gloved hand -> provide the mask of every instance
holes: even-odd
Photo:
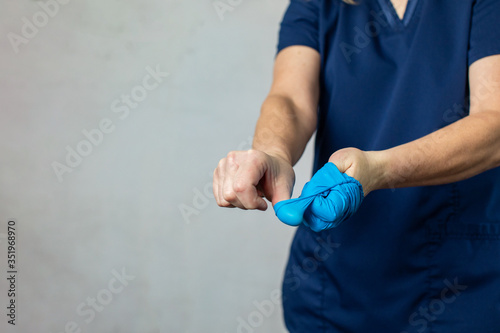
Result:
[[[316,232],[332,228],[337,226],[356,212],[363,201],[364,195],[362,185],[355,179],[339,171],[335,164],[329,162],[318,171],[304,187],[299,198],[281,201],[275,204],[274,209],[277,216],[283,223],[293,226],[297,226],[303,223]]]

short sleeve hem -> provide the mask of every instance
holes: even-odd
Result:
[[[500,55],[500,45],[496,47],[489,49],[476,52],[470,52],[469,55],[468,63],[469,67],[475,62],[482,59],[487,57],[496,55]]]
[[[278,45],[277,50],[277,54],[283,50],[284,49],[291,46],[306,46],[314,49],[319,52],[319,48],[317,44],[306,40],[299,41],[297,40],[284,41],[280,40],[280,42]]]
[[[476,61],[482,58],[494,55],[500,54],[500,0],[477,0],[474,4],[472,10],[472,20],[469,41],[468,64],[469,66]]]
[[[291,0],[290,4],[284,15],[281,25],[279,36],[279,40],[277,48],[277,53],[278,53],[285,48],[291,46],[299,45],[311,47],[319,52],[320,49],[319,44],[319,0]]]

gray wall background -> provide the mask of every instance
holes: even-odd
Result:
[[[279,289],[294,229],[279,223],[272,210],[262,213],[218,208],[211,196],[211,174],[218,161],[231,150],[248,149],[261,104],[270,86],[279,23],[288,0],[224,0],[220,2],[233,9],[218,15],[212,1],[153,0],[144,2],[44,0],[40,2],[4,0],[0,11],[0,269],[0,332],[218,332],[285,332],[280,303],[264,312],[257,304],[269,304],[275,291]],[[6,239],[7,221],[12,218],[17,222],[17,326],[7,325]],[[309,178],[311,166],[310,146],[297,168],[296,193]],[[170,73],[153,89],[141,88],[148,69]],[[94,136],[95,144],[89,145],[83,131],[96,129],[104,121],[109,133]],[[68,148],[85,152],[80,162],[73,155],[72,168],[66,161]],[[127,108],[120,100],[123,94],[136,96],[137,106]],[[54,161],[68,167],[57,178]]]

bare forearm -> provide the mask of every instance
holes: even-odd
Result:
[[[469,116],[418,140],[380,152],[373,152],[380,165],[380,181],[379,188],[403,187],[437,185],[454,182],[466,179],[493,168],[500,166],[500,111],[484,111]]]
[[[263,104],[261,112],[256,128],[253,143],[253,149],[260,150],[270,154],[277,155],[287,160],[293,165],[299,160],[308,142],[315,130],[317,121],[315,110],[301,110],[294,102],[291,98],[281,95],[273,94],[268,96]]]

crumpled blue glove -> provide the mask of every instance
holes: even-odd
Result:
[[[362,186],[357,180],[339,171],[335,164],[329,162],[316,172],[310,181],[305,185],[299,198],[280,201],[274,205],[274,209],[277,216],[283,223],[293,226],[297,226],[302,223],[309,227],[316,232],[336,227],[342,222],[354,214],[360,206],[364,198]]]

